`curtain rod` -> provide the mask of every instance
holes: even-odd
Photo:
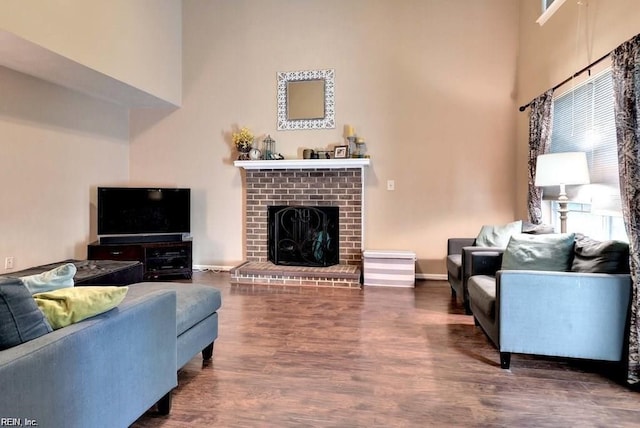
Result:
[[[609,52],[598,59],[592,63],[583,68],[553,87],[552,89],[554,91],[566,83],[570,81],[574,78],[577,77],[584,72],[588,70],[610,56],[611,52]],[[519,111],[521,112],[525,111],[526,108],[530,106],[530,105],[533,100],[525,105],[519,107]]]

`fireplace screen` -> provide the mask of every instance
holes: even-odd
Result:
[[[339,207],[285,206],[268,206],[268,242],[269,260],[275,264],[283,265],[324,267],[339,263]]]

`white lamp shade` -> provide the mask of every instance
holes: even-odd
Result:
[[[546,154],[538,156],[535,181],[535,186],[540,187],[547,186],[568,185],[589,184],[590,182],[587,160],[585,152],[566,152],[564,153],[556,153]]]

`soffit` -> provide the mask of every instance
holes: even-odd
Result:
[[[175,105],[121,81],[104,74],[17,36],[9,32],[0,30],[0,65],[67,88],[104,100],[131,108],[137,107],[158,108],[176,107]]]

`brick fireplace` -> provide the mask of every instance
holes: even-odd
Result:
[[[245,240],[246,262],[232,270],[232,279],[237,282],[295,285],[315,285],[348,287],[359,286],[362,256],[363,204],[363,179],[364,167],[369,165],[369,159],[321,159],[323,160],[236,161],[235,165],[244,168],[245,212]],[[311,206],[334,206],[339,208],[339,264],[331,267],[302,267],[274,265],[268,261],[267,228],[267,208],[274,205]]]

